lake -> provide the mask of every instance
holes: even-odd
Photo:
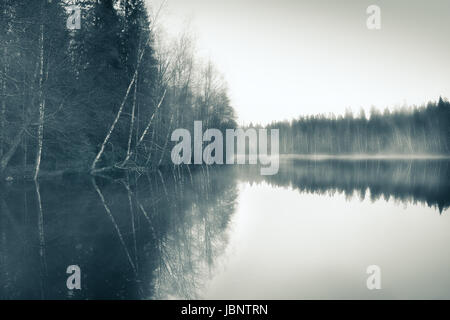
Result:
[[[447,246],[450,242],[450,161],[442,159],[337,159],[293,159],[281,161],[278,175],[261,177],[258,166],[178,167],[162,172],[147,174],[130,173],[116,178],[67,175],[38,183],[12,182],[0,186],[0,299],[346,299],[450,299],[450,257]],[[75,264],[81,269],[81,290],[70,290],[66,288],[67,268]],[[366,283],[368,266],[377,265],[381,272],[381,290],[368,290]]]

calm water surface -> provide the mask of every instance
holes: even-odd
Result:
[[[68,176],[56,180],[33,183],[11,183],[0,187],[0,299],[30,298],[35,299],[161,299],[182,298],[231,299],[357,299],[450,298],[450,256],[447,248],[450,243],[450,162],[443,160],[392,161],[388,160],[327,160],[319,161],[298,160],[281,163],[279,175],[260,177],[258,168],[249,166],[187,169],[183,167],[167,172],[139,176],[132,174],[114,179]],[[74,292],[66,288],[66,267],[74,264],[81,266],[82,289]],[[382,289],[369,291],[366,286],[366,267],[377,264],[381,269]]]

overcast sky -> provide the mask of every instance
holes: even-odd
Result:
[[[192,30],[196,35],[199,55],[211,58],[224,75],[229,87],[233,106],[237,112],[240,123],[258,122],[263,124],[276,120],[291,119],[305,114],[330,113],[343,114],[348,107],[357,113],[361,107],[367,110],[373,105],[381,109],[407,104],[418,104],[430,100],[437,100],[439,95],[450,97],[450,0],[421,1],[405,0],[368,1],[364,0],[270,0],[168,0],[161,21],[170,33],[176,34],[189,23]],[[367,15],[366,10],[371,3],[381,7],[381,30],[368,30],[366,26]],[[151,6],[158,7],[162,0],[146,0]]]

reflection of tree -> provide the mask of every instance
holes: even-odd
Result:
[[[10,249],[10,245],[7,241],[8,230],[17,233],[18,226],[14,218],[11,214],[3,196],[3,191],[0,195],[1,206],[0,225],[0,285],[1,291],[0,298],[4,299],[11,295],[13,295],[11,283],[13,282],[14,272],[9,270],[9,263],[10,257],[8,253]]]
[[[41,297],[44,298],[45,296],[45,291],[44,286],[45,288],[44,280],[47,275],[47,265],[45,251],[45,242],[44,219],[44,213],[43,213],[41,197],[40,192],[39,181],[35,180],[36,197],[37,201],[38,215],[38,223],[39,245],[39,249],[40,265],[41,277],[39,277],[41,281],[40,285],[41,293]]]
[[[89,299],[188,298],[201,297],[200,290],[214,268],[227,243],[227,229],[237,199],[236,181],[237,177],[251,183],[265,181],[271,185],[292,187],[301,191],[328,194],[340,191],[351,197],[356,191],[363,198],[369,188],[372,199],[392,197],[401,201],[420,201],[443,210],[450,205],[449,184],[450,162],[438,160],[428,161],[330,161],[298,161],[281,164],[279,174],[272,176],[261,176],[258,166],[245,166],[239,169],[225,167],[211,168],[198,166],[194,170],[185,166],[171,168],[154,174],[122,176],[115,180],[97,177],[93,182],[90,177],[70,176],[61,179],[28,184],[13,184],[0,187],[0,298],[85,298]],[[72,264],[80,265],[82,275],[82,291],[70,292],[65,289],[66,267]]]
[[[9,190],[1,188],[0,197],[0,299],[21,299],[25,293],[29,298],[38,299],[42,299],[46,298],[46,288],[48,284],[47,256],[46,251],[47,245],[44,224],[44,213],[39,183],[35,182],[22,189],[23,197],[19,204],[9,201]],[[28,208],[28,199],[30,198],[30,202],[34,215],[29,217]],[[17,279],[22,279],[23,283],[18,283]],[[17,214],[17,209],[19,209],[20,214]],[[27,197],[29,193],[31,197]]]
[[[372,160],[351,161],[347,160],[325,160],[321,161],[305,160],[297,160],[284,163],[280,166],[279,174],[272,176],[260,176],[256,168],[243,168],[240,173],[241,177],[251,182],[256,182],[264,180],[271,184],[278,186],[292,187],[303,192],[326,194],[332,194],[336,192],[343,192],[350,198],[356,191],[363,200],[367,190],[370,190],[371,199],[375,200],[381,197],[388,199],[392,197],[397,200],[405,202],[414,202],[419,201],[438,208],[440,212],[450,206],[450,161],[444,160],[406,160],[402,161]]]
[[[219,171],[202,168],[191,179],[189,175],[182,175],[174,171],[174,180],[179,181],[174,187],[174,192],[168,194],[179,200],[169,202],[169,210],[174,214],[167,215],[163,206],[154,207],[158,220],[166,223],[167,229],[157,228],[166,231],[162,236],[158,237],[159,262],[155,270],[155,298],[193,298],[198,297],[198,291],[201,287],[203,281],[207,278],[216,258],[223,250],[226,244],[226,235],[224,231],[228,224],[230,215],[234,210],[235,201],[237,194],[235,187],[230,181],[232,175],[225,176]]]
[[[110,208],[107,204],[105,199],[102,193],[98,187],[96,183],[94,178],[93,177],[92,182],[94,187],[99,196],[101,201],[110,220],[115,230],[126,255],[129,263],[135,273],[137,273],[137,271],[130,254],[128,249],[124,241],[123,236],[119,227],[117,224],[115,219],[111,212]]]
[[[199,167],[195,170],[184,167],[175,167],[167,171],[139,176],[129,175],[116,180],[98,177],[94,179],[87,177],[71,176],[58,181],[41,181],[39,185],[29,184],[3,186],[0,195],[0,298],[79,298],[128,299],[177,297],[182,298],[196,297],[202,283],[226,244],[226,230],[237,194],[233,172],[224,168],[208,169]],[[80,265],[82,277],[82,290],[70,292],[65,287],[67,276],[66,267],[73,264]]]

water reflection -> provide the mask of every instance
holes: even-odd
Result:
[[[254,168],[244,169],[240,176],[251,182],[267,181],[271,185],[291,187],[303,192],[333,195],[336,192],[342,192],[351,197],[356,191],[363,200],[368,189],[372,200],[376,200],[382,197],[387,200],[392,197],[403,202],[423,202],[429,206],[438,208],[440,212],[449,207],[450,203],[450,160],[435,160],[359,160],[355,161],[341,160],[322,160],[318,161],[306,160],[287,160],[280,167],[279,174],[272,176],[260,176]]]
[[[264,182],[273,187],[290,187],[303,193],[325,194],[331,202],[336,192],[351,196],[356,190],[363,199],[368,189],[372,199],[392,197],[407,203],[422,202],[441,212],[450,206],[449,161],[298,161],[282,163],[278,175],[261,177],[258,168],[250,166],[238,167],[197,168],[175,167],[168,171],[145,175],[128,174],[114,179],[98,177],[64,176],[57,180],[43,181],[39,184],[29,183],[14,183],[0,186],[0,299],[139,299],[204,298],[203,289],[217,273],[219,263],[227,251],[234,230],[231,225],[237,206],[249,200],[239,195],[239,181],[252,184]],[[66,288],[66,268],[70,265],[79,265],[82,273],[82,289],[71,291]],[[274,219],[277,215],[277,209],[264,213]],[[270,195],[257,193],[256,197],[267,199]],[[276,205],[289,207],[292,203],[279,203]],[[282,221],[288,225],[296,221]],[[259,246],[264,246],[262,238]]]
[[[169,172],[137,177],[123,177],[114,181],[100,178],[78,177],[67,177],[58,181],[45,181],[38,185],[26,184],[3,186],[1,191],[0,240],[0,298],[7,299],[75,298],[80,299],[138,299],[178,297],[196,298],[199,284],[212,267],[216,257],[226,244],[225,231],[234,208],[237,195],[233,171],[229,170],[220,174],[205,167],[191,173],[185,167]],[[80,266],[82,274],[82,290],[71,291],[66,288],[66,267],[74,264]]]

